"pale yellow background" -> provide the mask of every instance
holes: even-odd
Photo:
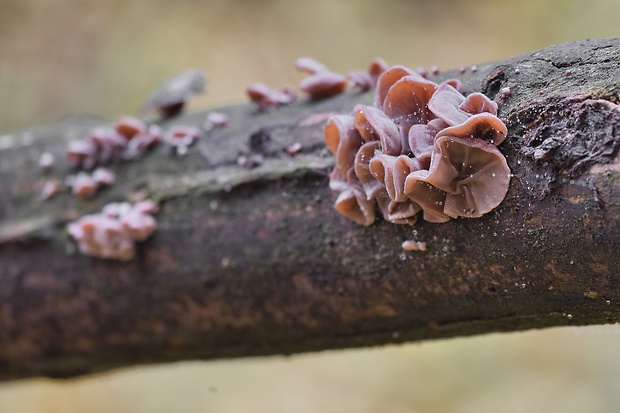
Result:
[[[358,1],[144,0],[73,1],[65,0],[0,0],[0,134],[25,125],[49,121],[73,114],[93,113],[110,119],[122,114],[134,113],[156,84],[176,72],[195,67],[207,70],[210,80],[209,93],[193,102],[193,110],[245,101],[244,87],[253,81],[263,81],[271,86],[294,85],[303,77],[294,71],[294,58],[303,55],[315,56],[336,71],[365,69],[372,58],[379,55],[391,63],[415,67],[436,65],[446,69],[493,60],[571,40],[620,36],[620,2],[616,0],[431,1],[367,0]],[[67,382],[36,380],[0,384],[0,413],[165,412],[308,412],[476,412],[620,412],[620,327],[610,326],[573,330],[562,328],[543,331],[478,337],[373,349],[329,352],[299,356],[183,364],[133,369]]]

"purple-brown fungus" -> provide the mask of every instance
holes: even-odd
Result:
[[[259,111],[263,111],[275,108],[283,105],[287,105],[296,102],[297,97],[293,89],[287,86],[286,86],[279,90],[275,90],[262,83],[257,82],[252,84],[246,88],[246,92],[251,101]]]
[[[156,125],[148,125],[138,118],[127,116],[123,116],[117,120],[113,127],[95,127],[89,131],[86,139],[69,142],[66,157],[71,166],[91,171],[95,166],[140,159],[147,151],[160,143],[162,139],[162,132],[160,127]]]
[[[462,85],[459,81],[449,80],[439,84],[430,81],[418,73],[401,66],[395,66],[382,72],[377,81],[374,107],[362,105],[356,106],[352,115],[337,115],[330,118],[324,130],[326,145],[336,157],[336,165],[330,177],[330,188],[339,193],[335,206],[340,213],[362,225],[370,225],[375,221],[376,211],[380,211],[386,220],[399,224],[413,224],[419,212],[426,221],[440,223],[459,217],[475,218],[487,213],[499,205],[506,195],[511,175],[504,156],[496,147],[506,139],[507,127],[497,116],[497,104],[481,93],[473,93],[465,97],[461,92]],[[402,245],[408,250],[424,248],[413,241]]]
[[[127,261],[135,257],[135,243],[146,240],[157,228],[156,220],[152,215],[156,213],[158,208],[152,201],[146,200],[135,204],[123,203],[112,203],[105,206],[101,213],[84,216],[68,226],[67,232],[75,241],[82,254],[93,257]]]
[[[92,174],[82,171],[74,176],[68,177],[68,183],[71,188],[73,195],[79,198],[86,199],[93,198],[101,186],[112,186],[116,181],[116,176],[112,170],[103,167],[99,167],[94,170]]]
[[[205,122],[203,124],[203,128],[208,131],[215,128],[219,128],[227,126],[229,122],[229,118],[226,114],[219,112],[211,112],[207,114]]]
[[[179,125],[174,125],[165,133],[165,139],[168,144],[175,149],[177,155],[182,156],[186,155],[189,147],[199,138],[201,134],[199,129],[193,126]]]
[[[298,71],[310,74],[311,75],[301,81],[299,88],[309,95],[311,99],[318,100],[330,97],[338,94],[344,92],[348,83],[346,77],[340,74],[332,72],[326,66],[314,59],[309,57],[302,57],[296,60],[296,67]]]

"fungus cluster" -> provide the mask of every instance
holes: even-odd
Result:
[[[98,189],[103,186],[112,186],[116,181],[116,175],[112,170],[102,167],[98,167],[90,174],[83,171],[79,172],[77,175],[69,177],[68,182],[73,194],[78,197],[86,199],[94,197]]]
[[[262,83],[258,82],[252,84],[246,88],[246,92],[251,101],[259,111],[263,111],[281,106],[290,104],[296,101],[297,96],[294,90],[290,87],[286,86],[278,90],[272,89]]]
[[[135,204],[125,203],[112,203],[105,205],[101,213],[84,216],[68,226],[68,233],[76,242],[81,253],[88,256],[126,261],[135,257],[135,243],[146,240],[155,230],[157,226],[155,218],[151,215],[156,214],[158,207],[154,202],[147,200]]]
[[[413,224],[419,211],[426,221],[440,223],[459,217],[477,218],[497,207],[506,195],[510,178],[510,171],[504,157],[496,147],[506,138],[506,126],[497,116],[497,104],[481,93],[473,93],[465,97],[461,92],[460,82],[452,80],[437,84],[402,66],[394,66],[381,74],[377,82],[374,106],[356,105],[353,115],[337,115],[330,118],[325,128],[325,142],[332,153],[336,156],[337,164],[330,177],[330,187],[339,194],[334,207],[343,215],[362,225],[372,225],[378,208],[386,220],[398,224]]]
[[[311,100],[319,100],[328,98],[344,92],[348,87],[360,89],[364,91],[368,90],[376,84],[378,78],[388,67],[386,62],[381,59],[377,58],[372,61],[367,72],[353,71],[346,76],[332,71],[326,66],[315,59],[308,57],[301,57],[296,60],[296,70],[310,75],[300,82],[299,89],[308,95]],[[263,111],[294,103],[298,98],[292,87],[286,86],[278,90],[272,89],[262,83],[254,83],[247,87],[246,92],[251,101],[259,111]]]
[[[138,118],[125,116],[118,119],[113,127],[97,127],[90,130],[86,138],[82,140],[76,140],[69,142],[66,156],[69,163],[74,167],[90,170],[99,165],[105,165],[111,163],[117,163],[121,161],[138,160],[150,149],[160,143],[162,139],[162,132],[160,127],[156,125],[148,125]]]

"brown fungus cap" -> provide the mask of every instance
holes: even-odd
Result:
[[[376,179],[370,169],[370,161],[375,158],[375,154],[380,152],[380,141],[371,141],[363,144],[357,152],[354,164],[354,168],[355,174],[364,188],[368,198],[376,198],[381,192],[385,190],[385,186],[381,181]]]
[[[368,73],[372,79],[375,86],[378,80],[378,79],[382,73],[388,70],[389,66],[386,61],[380,58],[376,58],[372,60],[368,69]]]
[[[363,188],[352,181],[354,184],[348,186],[345,190],[341,192],[335,204],[335,209],[341,214],[359,224],[367,226],[372,225],[375,220],[375,213],[376,209],[374,201],[367,198]]]
[[[387,93],[383,103],[383,110],[400,128],[403,135],[407,136],[410,126],[416,124],[424,124],[436,117],[428,108],[428,103],[435,92],[437,88],[437,84],[417,76],[408,75],[401,78],[391,86]]]
[[[308,57],[302,57],[296,60],[296,68],[298,71],[310,74],[310,76],[301,81],[299,86],[301,90],[308,94],[312,100],[317,100],[324,99],[342,93],[346,89],[348,82],[346,77],[340,74],[332,72],[324,65],[315,59]]]
[[[505,140],[507,133],[507,129],[504,123],[497,117],[489,113],[480,113],[471,117],[461,124],[445,128],[438,132],[435,139],[445,136],[452,136],[467,137],[481,139],[492,144],[497,145],[501,144]]]
[[[436,223],[441,223],[449,221],[450,217],[444,213],[444,205],[446,197],[446,192],[434,186],[427,181],[429,174],[429,170],[419,170],[408,175],[405,181],[405,192],[411,201],[418,205],[423,211],[423,217],[425,221]]]
[[[446,199],[444,209],[444,213],[452,218],[461,217],[477,218],[497,207],[504,198],[507,192],[510,179],[510,171],[504,157],[494,145],[479,139],[458,138],[451,136],[445,136],[437,139],[429,175],[425,181],[446,192]]]
[[[376,107],[383,108],[383,104],[390,88],[400,79],[405,76],[416,76],[423,80],[423,77],[417,73],[403,66],[394,66],[381,73],[378,79],[377,83],[374,103]]]
[[[340,74],[328,72],[329,73],[318,73],[310,76],[302,80],[299,86],[301,90],[309,95],[311,99],[316,100],[324,99],[341,93],[346,89],[348,81],[346,77]]]
[[[407,151],[407,141],[403,139],[398,128],[390,118],[385,113],[378,109],[373,107],[362,105],[357,105],[354,109],[355,116],[354,121],[354,125],[356,129],[365,141],[370,141],[379,140],[382,152],[392,155],[399,155]]]
[[[496,116],[497,112],[497,104],[489,99],[485,96],[479,93],[470,98],[465,98],[461,93],[448,83],[440,85],[430,100],[428,104],[429,109],[434,113],[436,117],[440,118],[450,126],[461,124],[474,114],[486,112]]]

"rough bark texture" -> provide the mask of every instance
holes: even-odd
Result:
[[[322,127],[328,113],[350,113],[355,103],[371,103],[373,94],[352,92],[324,101],[283,107],[270,113],[256,114],[246,105],[220,109],[231,117],[231,126],[209,132],[183,160],[161,147],[139,162],[113,166],[121,181],[91,201],[78,201],[67,193],[42,202],[38,194],[45,176],[35,164],[44,149],[62,159],[68,141],[105,121],[81,116],[0,137],[0,380],[33,376],[67,377],[143,363],[290,353],[562,325],[600,324],[618,321],[620,314],[620,160],[620,38],[566,44],[479,66],[476,73],[449,72],[431,79],[461,78],[468,92],[481,91],[499,103],[499,115],[507,124],[510,138],[500,146],[514,174],[508,196],[497,209],[479,219],[460,219],[444,224],[417,223],[414,227],[393,225],[380,219],[371,227],[358,226],[335,213],[327,176],[334,161],[323,146]],[[160,202],[159,230],[139,248],[139,257],[127,263],[82,257],[65,233],[67,223],[112,201],[132,199],[141,194]],[[238,154],[260,153],[265,162],[253,169],[237,166]],[[427,242],[426,252],[402,252],[401,243],[409,238]],[[196,113],[169,122],[201,125],[205,114]],[[297,141],[304,147],[300,155],[288,156],[283,149]],[[60,164],[49,175],[64,177],[72,171]],[[503,98],[499,90],[509,86],[511,95]]]

